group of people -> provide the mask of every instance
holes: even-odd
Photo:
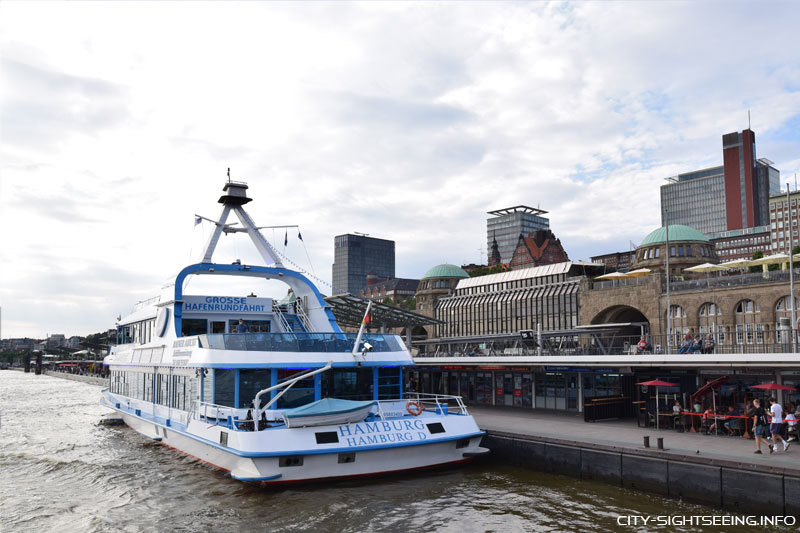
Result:
[[[693,336],[690,332],[682,340],[678,353],[683,354],[687,353],[692,354],[696,353],[711,354],[714,352],[715,346],[715,342],[712,334],[710,333],[703,338],[698,334]]]
[[[755,454],[761,454],[761,441],[768,446],[770,453],[779,452],[778,441],[782,443],[783,452],[788,451],[790,441],[795,438],[792,434],[796,434],[797,414],[794,406],[790,403],[787,407],[786,414],[775,398],[768,398],[769,408],[768,413],[761,405],[760,400],[754,398],[752,411],[753,419],[753,429],[756,445]],[[786,431],[787,439],[783,437],[784,422],[787,426]],[[771,443],[767,440],[771,437]]]
[[[741,427],[742,416],[739,410],[735,407],[731,405],[721,413],[717,413],[711,408],[704,409],[700,402],[695,402],[693,406],[693,412],[700,416],[705,433],[718,432],[721,430],[731,436],[736,436]],[[683,409],[679,401],[675,400],[673,404],[673,412],[676,428],[683,426],[680,423],[682,414],[684,414]]]

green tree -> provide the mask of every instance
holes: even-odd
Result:
[[[496,265],[492,267],[481,267],[474,269],[469,273],[470,277],[477,277],[486,275],[499,273],[503,271],[502,265]]]

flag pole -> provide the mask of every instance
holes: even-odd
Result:
[[[356,357],[361,339],[364,331],[367,324],[372,302],[372,300],[368,300],[368,304],[366,309],[365,314],[359,329],[358,334],[353,347],[352,353],[353,357]]]

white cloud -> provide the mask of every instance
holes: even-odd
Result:
[[[667,176],[721,163],[721,134],[744,129],[750,108],[760,156],[772,158],[787,180],[800,166],[800,62],[794,3],[628,3],[232,3],[38,3],[0,2],[0,158],[0,225],[0,299],[5,337],[51,333],[84,334],[110,327],[116,315],[152,293],[159,283],[200,251],[207,228],[193,226],[193,213],[216,217],[216,200],[228,166],[234,178],[248,181],[255,201],[247,206],[258,224],[300,224],[316,274],[329,281],[334,235],[357,230],[397,241],[397,275],[415,278],[439,262],[477,262],[485,242],[486,211],[523,203],[549,210],[552,227],[573,259],[625,249],[659,224],[659,187]],[[223,238],[217,260],[255,260],[240,235]],[[290,234],[289,256],[307,266],[306,252]]]

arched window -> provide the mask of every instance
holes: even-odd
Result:
[[[757,303],[752,300],[747,299],[739,302],[735,308],[736,330],[736,340],[737,344],[763,344],[763,336],[764,338],[763,326],[760,322],[760,309]]]
[[[687,320],[687,316],[685,311],[680,305],[671,305],[669,317],[670,319],[670,325],[671,343],[673,347],[679,346],[683,337],[689,331]]]
[[[791,296],[787,295],[777,300],[775,307],[775,322],[774,329],[776,336],[780,330],[780,318],[784,317],[789,319],[789,323],[791,324],[792,313]],[[796,318],[800,318],[800,299],[795,298],[795,306],[794,306]],[[775,342],[778,342],[777,338]]]
[[[724,344],[725,338],[725,328],[722,321],[722,310],[717,304],[708,302],[700,306],[698,313],[699,332],[703,337],[710,332],[713,335],[717,344]]]

